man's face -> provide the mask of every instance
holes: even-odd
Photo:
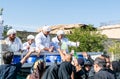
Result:
[[[46,35],[49,35],[50,33],[50,31],[44,31],[45,36]]]
[[[30,39],[28,40],[29,44],[32,44],[34,41],[34,39]]]
[[[88,72],[89,70],[90,72],[91,66],[85,66],[85,68]]]
[[[110,63],[111,65],[110,60],[109,58],[108,58],[106,58],[106,67],[109,68],[110,68]]]
[[[61,39],[65,36],[62,34],[57,37],[60,39]]]
[[[10,34],[9,37],[10,39],[14,39],[16,36],[16,34]]]
[[[95,72],[98,72],[98,67],[100,67],[96,64],[94,64],[94,68]]]

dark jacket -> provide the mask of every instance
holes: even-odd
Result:
[[[49,66],[43,75],[41,79],[58,79],[58,67],[59,69],[58,65],[54,64],[55,65],[51,65],[50,68]]]
[[[73,66],[70,62],[62,62],[60,65],[59,72],[58,70],[58,75],[59,79],[71,79],[71,75],[73,71],[74,71]]]
[[[74,72],[74,79],[86,79],[86,76],[84,70],[83,69],[81,70],[77,71],[79,72]]]
[[[117,72],[116,75],[116,79],[120,79],[120,72]]]
[[[90,69],[88,76],[88,79],[94,79],[95,71],[94,72],[94,67],[91,67],[91,71]]]
[[[114,75],[113,75],[107,71],[103,69],[99,70],[96,74],[95,72],[94,79],[115,79]]]

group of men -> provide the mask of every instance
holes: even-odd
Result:
[[[69,41],[66,37],[65,39],[65,34],[63,30],[60,30],[58,31],[56,36],[52,38],[52,41],[49,35],[51,30],[52,29],[48,26],[44,26],[42,29],[42,31],[35,36],[31,35],[28,35],[27,38],[27,42],[26,42],[22,44],[21,40],[15,35],[17,34],[15,29],[12,29],[8,30],[7,35],[9,36],[5,39],[5,43],[8,44],[9,48],[9,50],[13,51],[14,53],[19,52],[27,52],[34,49],[37,53],[38,51],[38,53],[47,51],[48,52],[59,52],[64,49],[66,52],[70,52],[68,50],[68,46],[79,46],[79,42],[75,42]]]
[[[2,57],[4,64],[2,65],[0,65],[0,79],[16,79],[17,75],[17,73],[21,68],[22,66],[28,58],[33,52],[37,52],[40,56],[40,52],[46,52],[44,51],[51,52],[59,52],[61,56],[63,55],[62,50],[63,48],[65,51],[64,53],[68,52],[68,46],[79,46],[79,42],[72,42],[68,40],[68,39],[64,37],[65,34],[63,30],[59,30],[57,33],[56,37],[53,37],[51,41],[51,39],[49,35],[51,30],[49,26],[44,26],[46,27],[43,27],[42,31],[35,36],[31,35],[29,35],[27,36],[27,40],[26,42],[22,44],[21,38],[17,37],[17,33],[15,29],[12,29],[8,30],[7,34],[7,38],[5,40],[5,44],[7,44],[9,49],[7,52],[3,52],[3,56]],[[21,61],[15,64],[12,64],[12,61],[15,53],[19,53],[17,52],[21,52],[25,53],[25,56],[22,56],[24,57],[20,60]],[[62,46],[64,47],[61,47]]]
[[[8,51],[3,54],[3,58],[4,64],[2,65],[0,65],[0,78],[3,79],[16,79],[17,72],[19,71],[22,66],[31,54],[36,51],[39,55],[41,51],[42,52],[46,52],[44,51],[51,52],[59,52],[63,60],[63,61],[57,69],[56,76],[58,77],[54,79],[59,79],[94,79],[118,79],[120,78],[116,78],[116,76],[114,72],[114,68],[110,68],[112,67],[110,62],[110,58],[104,55],[102,55],[99,57],[94,60],[96,61],[92,61],[87,53],[83,53],[84,58],[87,58],[91,64],[88,64],[86,61],[84,64],[84,68],[82,68],[82,65],[78,62],[81,62],[81,59],[80,61],[77,59],[72,60],[72,56],[70,54],[66,54],[69,52],[68,47],[69,46],[79,46],[79,42],[72,42],[65,38],[65,34],[63,30],[59,30],[56,35],[56,36],[51,39],[53,40],[51,40],[49,35],[51,30],[50,27],[46,26],[47,27],[43,27],[42,31],[35,36],[31,35],[30,34],[27,38],[27,42],[26,42],[22,44],[21,40],[16,35],[16,30],[12,29],[10,29],[7,33],[8,37],[5,40],[6,44],[8,44],[9,48],[10,51]],[[20,62],[16,64],[11,64],[14,56],[14,52],[15,54],[17,52],[22,52],[27,54],[22,58]],[[51,67],[50,69],[48,68],[43,75],[42,79],[49,79],[47,78],[46,78],[48,74],[52,74],[54,71],[51,71]],[[54,70],[53,65],[52,68]],[[52,75],[53,76],[56,74]],[[46,72],[47,74],[45,74]],[[48,78],[50,79],[50,77]],[[29,77],[28,79],[30,79]],[[52,77],[51,79],[53,79]]]

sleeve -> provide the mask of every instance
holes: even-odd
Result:
[[[73,42],[68,40],[68,45],[71,46],[76,46],[76,42]]]
[[[42,40],[40,36],[41,35],[37,35],[35,39],[35,44],[37,48],[44,49],[45,48],[42,44]]]
[[[16,64],[16,68],[17,72],[20,71],[20,70],[22,66],[22,62],[21,64],[20,62]]]
[[[60,44],[59,46],[58,42],[56,42],[56,38],[54,38],[56,37],[52,38],[52,42],[51,43],[53,47],[54,45],[55,49],[59,49],[60,48]]]
[[[27,46],[25,42],[22,46],[23,48],[21,49],[26,50],[28,48],[25,46]]]
[[[64,43],[65,41],[67,45],[70,46],[76,46],[76,42],[69,41],[67,38],[62,39],[64,40]]]
[[[18,38],[19,45],[19,49],[22,49],[22,42],[20,38]]]

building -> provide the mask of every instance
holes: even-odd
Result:
[[[102,33],[100,34],[105,34],[108,38],[113,39],[118,39],[119,41],[120,37],[120,24],[114,24],[116,25],[112,25],[102,26],[97,29]]]

